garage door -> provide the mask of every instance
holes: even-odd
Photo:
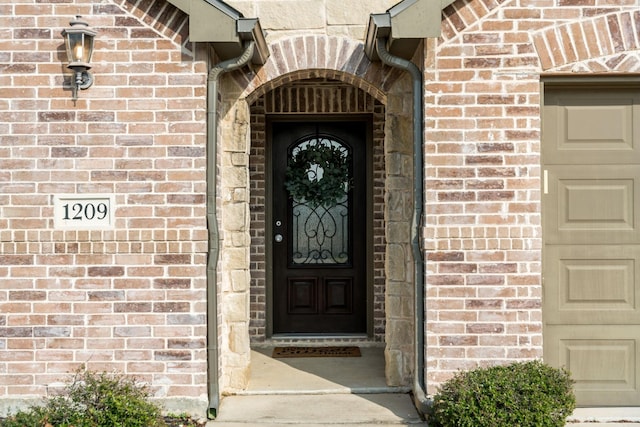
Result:
[[[640,85],[628,86],[566,87],[547,86],[545,90],[542,123],[543,216],[544,356],[548,364],[567,367],[576,381],[576,395],[580,406],[640,406]]]

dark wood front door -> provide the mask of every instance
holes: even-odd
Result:
[[[364,333],[367,329],[366,244],[367,220],[367,121],[280,122],[276,121],[270,125],[272,148],[272,187],[273,333],[278,334],[313,334]],[[291,188],[295,176],[310,196],[304,197]],[[341,184],[344,191],[326,201],[326,195],[334,193]],[[337,173],[338,169],[346,173],[343,180]],[[323,160],[309,161],[314,158],[319,155]]]

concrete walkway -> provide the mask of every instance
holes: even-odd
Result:
[[[276,427],[305,426],[309,427],[352,426],[390,427],[395,426],[428,426],[417,413],[407,389],[386,386],[384,375],[384,357],[382,347],[361,347],[362,358],[306,358],[274,359],[270,357],[272,348],[256,349],[252,352],[251,375],[248,389],[237,394],[223,398],[217,419],[208,423],[207,427],[242,427],[255,426]],[[567,427],[640,427],[640,408],[583,408],[576,410]]]
[[[231,396],[222,401],[220,416],[217,420],[209,423],[207,427],[241,427],[254,426],[277,427],[299,426],[318,427],[341,426],[345,427],[380,426],[388,427],[395,426],[428,426],[419,417],[408,395],[394,393],[378,394],[275,395]],[[578,410],[570,420],[566,427],[625,427],[640,426],[637,416],[629,417],[624,415],[629,412],[629,408],[596,408]]]
[[[348,394],[236,396],[225,398],[222,402],[219,419],[210,423],[210,427],[224,426],[231,427],[255,425],[282,426],[298,425],[303,426],[406,426],[426,426],[427,424],[421,420],[407,395],[406,394],[368,394],[364,395]]]

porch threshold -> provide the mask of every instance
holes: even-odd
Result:
[[[365,334],[329,334],[323,335],[313,334],[279,334],[273,336],[262,342],[252,343],[250,348],[262,351],[265,349],[273,349],[274,347],[291,346],[306,346],[310,347],[335,346],[357,346],[363,348],[377,348],[384,349],[385,345],[384,343],[373,341],[371,337]]]
[[[226,394],[241,395],[284,395],[303,394],[312,395],[341,394],[368,394],[407,393],[411,388],[407,385],[391,385],[386,384],[384,348],[380,346],[368,346],[357,343],[360,347],[362,357],[307,357],[278,359],[271,357],[274,345],[262,347],[254,347],[251,352],[250,375],[247,389],[241,390],[232,390]]]
[[[275,334],[265,342],[268,343],[272,343],[298,341],[313,343],[316,343],[323,346],[327,341],[348,343],[353,342],[361,343],[360,342],[371,344],[380,345],[382,344],[380,343],[373,342],[368,335],[364,334],[300,334],[292,333],[288,334]]]
[[[310,389],[306,390],[302,389],[296,390],[253,390],[249,389],[230,393],[228,395],[244,396],[277,395],[328,395],[351,394],[405,394],[411,391],[410,387],[374,387],[352,388],[345,387],[332,389],[331,388],[319,389]]]

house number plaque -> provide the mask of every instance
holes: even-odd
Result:
[[[104,194],[76,194],[72,195],[54,195],[54,228],[59,229],[90,230],[105,229],[111,229],[114,225],[114,217],[113,212],[115,203],[115,199],[114,195]]]

